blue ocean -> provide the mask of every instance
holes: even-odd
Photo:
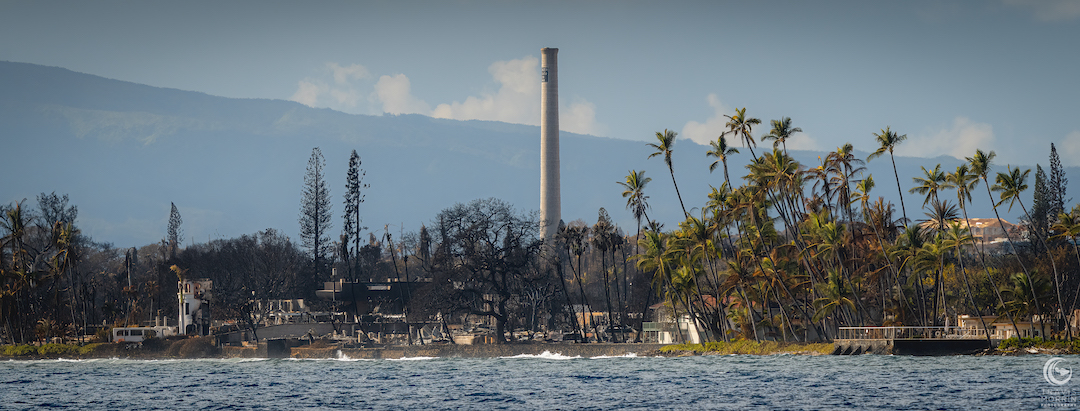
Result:
[[[1057,386],[1048,382],[1042,372],[1049,355],[924,357],[869,355],[856,356],[746,355],[680,357],[611,357],[579,358],[548,354],[478,359],[444,358],[413,358],[397,360],[357,360],[344,357],[321,360],[267,359],[138,360],[119,359],[0,361],[0,409],[31,409],[54,408],[115,410],[180,409],[470,409],[547,410],[676,409],[729,409],[836,410],[840,409],[933,410],[980,410],[1077,409],[1080,377]],[[1070,370],[1080,363],[1080,357],[1066,355],[1060,366]]]

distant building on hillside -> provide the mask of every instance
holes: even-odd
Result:
[[[1025,228],[1021,225],[1011,223],[1005,220],[998,221],[996,218],[970,218],[970,227],[965,220],[961,219],[957,222],[962,226],[968,228],[973,238],[975,243],[984,248],[986,252],[993,253],[1015,253],[1008,243],[1010,236],[1014,244],[1019,248],[1023,248],[1027,244]]]
[[[1009,233],[1016,233],[1020,230],[1020,226],[1001,220],[1000,224],[996,218],[970,218],[971,225],[967,227],[967,223],[964,219],[959,220],[962,227],[968,228],[977,243],[992,242],[999,239],[1005,241],[1007,229]],[[1004,224],[1005,230],[1001,229]]]

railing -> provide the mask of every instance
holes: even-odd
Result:
[[[671,322],[642,322],[643,331],[648,332],[665,332],[663,331],[672,332],[676,331],[675,323]]]
[[[963,339],[986,338],[986,329],[959,327],[939,327],[891,326],[889,327],[839,327],[838,339],[957,339]]]

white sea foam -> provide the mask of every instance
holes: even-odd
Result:
[[[615,356],[608,356],[604,355],[593,357],[588,357],[591,359],[605,359],[626,358],[636,358],[638,357],[636,353],[627,353],[627,354]]]
[[[393,359],[389,359],[387,360],[394,361],[410,361],[429,360],[437,358],[435,357],[431,357],[419,356],[417,357],[406,357]]]
[[[503,357],[499,358],[514,359],[535,359],[558,360],[579,359],[583,357],[579,356],[575,356],[571,357],[558,353],[552,353],[546,350],[540,354],[521,354],[513,356]]]

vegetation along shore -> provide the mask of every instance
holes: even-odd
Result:
[[[701,156],[724,172],[710,192],[681,196],[673,156],[677,134],[665,129],[640,151],[670,177],[681,206],[678,226],[666,227],[650,214],[648,190],[653,179],[637,169],[610,186],[621,192],[637,225],[628,232],[614,224],[607,209],[599,208],[594,225],[581,220],[561,222],[554,237],[543,237],[538,217],[493,197],[450,206],[414,233],[394,233],[387,225],[363,235],[363,202],[369,185],[357,151],[350,153],[345,188],[343,230],[334,235],[323,151],[313,148],[301,193],[299,245],[277,230],[183,246],[182,217],[173,205],[162,242],[123,250],[85,238],[76,224],[78,209],[63,195],[41,193],[35,210],[26,201],[4,206],[0,226],[0,341],[17,347],[106,336],[115,327],[177,324],[174,315],[182,310],[180,334],[215,335],[220,346],[262,341],[296,322],[320,322],[322,326],[292,325],[310,341],[323,339],[362,346],[442,344],[462,339],[492,343],[575,341],[579,343],[704,343],[686,352],[762,353],[796,351],[825,352],[824,345],[859,326],[889,326],[985,339],[988,345],[1016,337],[1052,340],[1017,349],[1039,349],[1041,344],[1072,351],[1080,293],[1080,205],[1067,209],[1066,178],[1053,143],[1046,171],[1040,164],[1035,171],[994,164],[995,153],[976,149],[956,170],[923,167],[921,176],[904,185],[893,167],[893,180],[864,174],[865,162],[888,157],[907,137],[887,127],[867,135],[879,148],[862,160],[849,142],[810,164],[802,164],[786,153],[785,140],[800,131],[788,117],[773,120],[768,131],[756,138],[754,128],[763,123],[741,107],[728,116],[727,128]],[[192,285],[191,298],[202,300],[198,317],[179,299],[181,283]],[[969,217],[967,205],[987,201],[995,211],[994,219]],[[1020,208],[1025,218],[1016,225],[1003,221],[996,210]],[[738,150],[749,150],[751,160],[737,173],[728,162]],[[875,195],[877,180],[900,196],[897,204]],[[908,214],[903,196],[915,195],[921,207]]]

